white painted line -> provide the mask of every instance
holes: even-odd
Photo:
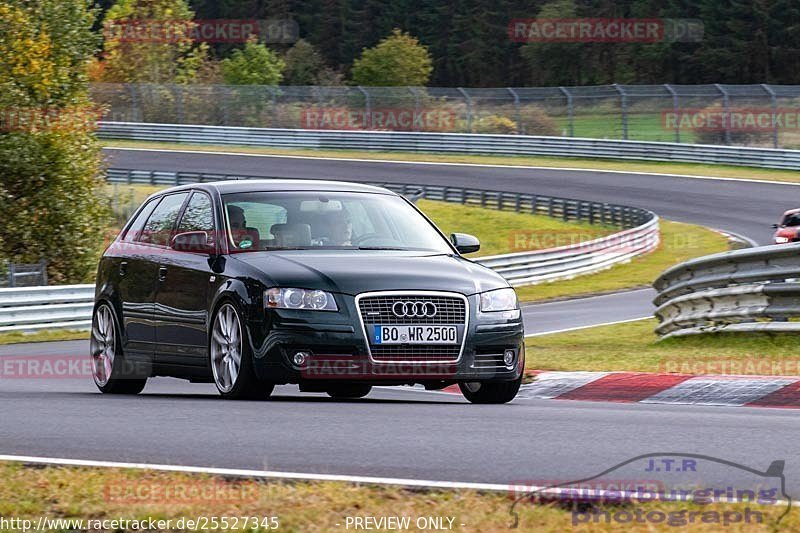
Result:
[[[271,479],[289,479],[307,481],[334,481],[363,484],[442,489],[456,489],[513,493],[515,497],[522,498],[533,493],[564,496],[565,492],[552,486],[522,485],[517,483],[501,484],[438,481],[397,478],[300,473],[217,468],[189,466],[115,462],[11,455],[0,455],[0,461],[42,465],[101,468],[114,468],[189,473],[198,473],[223,476]],[[634,498],[642,495],[634,491],[625,491],[597,489],[586,489],[582,488],[580,492],[581,496],[599,499],[612,494],[617,498]],[[773,505],[787,505],[788,501],[780,500]],[[685,497],[691,502],[692,494]]]
[[[268,471],[190,466],[117,462],[28,456],[6,455],[0,455],[0,461],[5,461],[59,466],[115,468],[162,471],[168,472],[197,473],[226,476],[261,478],[288,479],[310,481],[335,481],[342,482],[413,487],[452,489],[463,489],[487,491],[509,491],[510,485],[504,484],[440,481],[397,478],[341,475]]]
[[[630,319],[588,325],[549,331],[533,333],[525,335],[525,338],[547,335],[553,334],[573,331],[590,328],[613,325],[646,320],[654,317],[650,316],[647,316]]]
[[[242,152],[235,152],[200,150],[156,149],[123,147],[103,146],[104,150],[135,151],[213,155],[220,155],[274,158],[324,160],[369,163],[390,163],[394,164],[456,166],[492,168],[510,168],[536,170],[569,171],[637,175],[658,176],[695,179],[729,181],[792,186],[800,186],[800,183],[744,178],[718,177],[697,175],[664,173],[637,171],[611,170],[569,167],[560,167],[466,163],[423,161],[409,161],[385,159],[365,159],[271,154],[261,154]],[[441,154],[445,155],[465,155],[463,154]]]

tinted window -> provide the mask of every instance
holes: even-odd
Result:
[[[192,196],[185,209],[178,228],[178,232],[201,231],[205,231],[211,233],[214,229],[214,224],[212,206],[210,198],[205,194],[195,192]]]
[[[227,221],[228,238],[236,251],[255,251],[275,249],[374,249],[419,250],[453,253],[448,243],[425,218],[403,199],[395,195],[337,192],[256,192],[229,194],[222,197]]]
[[[129,242],[137,241],[139,236],[141,235],[142,229],[146,221],[159,201],[159,199],[153,199],[148,202],[143,209],[140,210],[139,213],[130,225],[122,241]]]
[[[140,236],[137,240],[140,242],[167,246],[175,227],[180,209],[183,203],[187,197],[189,193],[180,193],[163,197],[161,201],[148,219]]]

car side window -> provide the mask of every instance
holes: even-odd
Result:
[[[180,221],[178,228],[178,233],[197,231],[207,231],[210,237],[214,229],[214,220],[211,199],[204,193],[198,192],[194,192],[185,209]]]
[[[171,237],[176,226],[178,216],[181,207],[188,196],[188,192],[165,196],[158,205],[148,219],[137,241],[143,243],[165,246],[169,244]]]
[[[158,197],[149,201],[139,213],[129,226],[122,240],[125,242],[134,242],[139,240],[145,223],[155,207],[156,207],[160,200]]]

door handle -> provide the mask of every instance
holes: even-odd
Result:
[[[166,279],[167,273],[167,268],[165,267],[160,267],[159,270],[159,281],[163,281]]]
[[[128,261],[124,261],[120,263],[119,268],[119,272],[120,276],[125,276],[127,272],[128,265]]]

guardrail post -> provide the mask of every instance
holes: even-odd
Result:
[[[568,120],[568,137],[574,137],[574,104],[572,95],[567,88],[563,87],[558,87],[558,88],[566,98],[567,102]]]
[[[679,104],[678,95],[676,91],[672,88],[670,84],[664,84],[664,86],[669,93],[670,93],[672,97],[673,111],[676,116],[675,139],[675,143],[680,143],[680,123],[677,119],[679,114]]]
[[[776,119],[777,109],[777,101],[776,94],[770,86],[766,84],[761,84],[761,87],[769,94],[771,102],[772,113],[773,137],[773,148],[778,148],[778,123]]]
[[[628,140],[628,112],[627,95],[624,90],[621,86],[615,83],[613,86],[618,92],[620,96],[621,116],[623,132],[623,140]]]
[[[467,93],[462,87],[456,88],[464,98],[467,106],[467,127],[468,133],[472,133],[472,124],[473,116],[472,101],[470,97]]]
[[[521,124],[520,101],[519,96],[515,90],[509,87],[507,89],[513,97],[514,101],[516,121],[517,126],[516,128],[517,134],[524,133],[521,129]]]
[[[42,259],[39,264],[40,268],[42,285],[47,285],[48,283],[47,268],[47,261],[44,259]]]
[[[731,145],[730,117],[730,108],[729,93],[719,84],[714,84],[715,88],[723,95],[723,117],[725,129],[725,141],[726,145]]]
[[[364,97],[364,107],[367,118],[367,123],[369,128],[372,129],[373,127],[373,123],[371,109],[371,99],[369,93],[361,86],[356,86],[356,89],[360,91]]]

